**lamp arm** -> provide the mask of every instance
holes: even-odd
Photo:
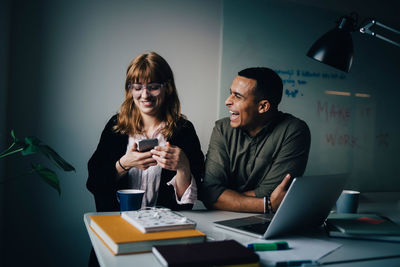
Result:
[[[377,34],[370,29],[372,27],[375,25],[376,25],[388,30],[400,35],[400,31],[397,30],[383,24],[374,20],[371,20],[369,23],[364,26],[360,28],[360,32],[366,34],[368,34],[376,37],[393,44],[400,47],[400,43],[394,41],[388,38],[381,35]]]

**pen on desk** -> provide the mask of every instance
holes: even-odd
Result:
[[[254,243],[250,244],[247,246],[248,248],[253,250],[254,251],[267,251],[280,250],[284,250],[289,248],[288,243],[285,241],[277,241],[279,242],[267,243]]]
[[[319,263],[315,261],[311,260],[295,260],[291,261],[284,261],[278,262],[277,261],[276,266],[282,267],[293,266],[304,266],[302,265],[311,266],[319,266]]]

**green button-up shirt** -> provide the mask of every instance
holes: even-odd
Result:
[[[305,122],[289,114],[279,112],[271,121],[267,123],[257,135],[253,137],[240,128],[231,128],[229,118],[224,118],[216,122],[212,133],[206,159],[205,176],[202,182],[200,194],[201,200],[207,205],[214,203],[223,192],[228,188],[242,193],[253,189],[257,198],[269,195],[288,173],[295,177],[300,176],[304,173],[307,163],[311,140],[309,128]]]

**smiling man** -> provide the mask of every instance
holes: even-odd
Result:
[[[230,89],[230,94],[225,103],[230,113],[230,117],[221,119],[216,122],[213,130],[206,158],[206,171],[201,187],[201,199],[208,208],[244,212],[273,212],[277,210],[285,194],[291,178],[300,176],[305,172],[310,146],[310,130],[305,122],[289,114],[278,111],[278,106],[282,97],[283,86],[281,78],[272,70],[268,68],[249,68],[239,72],[234,79]]]

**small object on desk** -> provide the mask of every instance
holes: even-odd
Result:
[[[291,266],[317,266],[321,265],[317,262],[312,260],[294,260],[292,261],[286,261],[278,262],[277,261],[276,266],[282,267]]]
[[[153,246],[152,252],[163,266],[174,267],[178,267],[189,266],[193,267],[198,266],[224,266],[226,265],[233,266],[259,267],[259,256],[249,249],[234,240],[225,240],[223,241],[216,241],[192,244],[172,245]]]
[[[101,215],[99,216],[90,216],[90,221],[89,226],[94,232],[103,242],[111,252],[115,255],[145,252],[150,252],[153,245],[182,244],[201,242],[204,242],[206,238],[205,234],[195,229],[191,229],[150,233],[144,234],[125,220],[121,218],[121,215]]]
[[[400,242],[400,226],[389,219],[385,217],[374,214],[337,214],[333,213],[329,215],[325,225],[327,232],[330,237],[335,237],[370,240],[396,242]]]
[[[120,203],[120,210],[121,212],[128,211],[137,210],[141,208],[142,199],[145,192],[144,190],[130,189],[120,189],[122,190],[118,190],[116,194],[118,202]]]
[[[253,250],[254,251],[269,251],[280,250],[284,250],[289,248],[288,243],[285,241],[276,241],[278,242],[266,243],[254,243],[248,244],[248,248]]]
[[[400,225],[393,222],[387,218],[374,214],[335,214],[333,213],[328,216],[327,222],[332,224],[344,233],[351,234],[371,234],[394,235],[400,235]]]
[[[189,219],[182,215],[167,208],[149,208],[147,209],[132,211],[122,212],[121,215],[123,219],[130,223],[144,233],[167,231],[175,230],[192,229],[196,228],[196,222]]]
[[[343,190],[341,194],[336,202],[336,212],[339,213],[355,213],[357,212],[358,204],[360,193],[359,191],[347,190]]]

